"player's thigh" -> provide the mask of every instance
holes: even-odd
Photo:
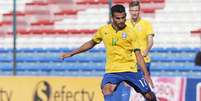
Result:
[[[148,83],[147,82],[144,78],[142,73],[138,72],[139,73],[133,73],[130,75],[129,76],[127,80],[127,83],[131,86],[138,92],[144,94],[151,91],[151,90]]]

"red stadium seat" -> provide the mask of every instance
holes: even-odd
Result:
[[[157,9],[163,9],[165,6],[165,0],[152,0],[154,8]]]
[[[132,1],[133,0],[113,0],[113,3],[128,3]]]
[[[76,4],[98,4],[99,3],[98,0],[76,0],[76,2],[75,0]]]
[[[11,21],[3,21],[2,24],[2,26],[1,26],[4,30],[5,32],[9,32],[13,30],[13,22]],[[23,22],[17,21],[16,25],[17,23],[17,30],[26,29],[27,25],[28,26],[26,22]]]
[[[18,23],[19,22],[25,22],[26,21],[25,17],[25,13],[17,11],[16,14]],[[11,12],[3,14],[3,21],[13,21],[13,12]]]
[[[108,4],[108,0],[76,0],[75,2],[78,4]],[[116,3],[127,3],[133,1],[131,0],[114,0],[111,2]]]
[[[72,3],[72,1],[70,0],[47,0],[48,3],[53,4],[62,4],[60,3],[65,4]]]
[[[37,6],[47,6],[49,4],[45,2],[32,2],[30,3],[26,3],[27,6],[34,6],[32,5]]]
[[[4,25],[3,24],[3,22],[0,22],[0,26]]]
[[[54,22],[52,21],[46,20],[42,20],[44,21],[40,21],[33,23],[30,24],[33,25],[37,25],[35,26],[42,25],[54,25]]]
[[[68,30],[66,31],[70,34],[80,34],[82,32],[79,30],[73,29],[72,30]]]
[[[31,28],[35,30],[44,30],[42,29],[46,30],[50,30],[54,28],[54,22],[53,21],[45,20],[41,20],[43,21],[39,21],[32,23],[31,24]]]
[[[63,11],[59,11],[61,12],[54,13],[54,18],[56,21],[61,20],[65,18],[75,18],[78,12],[78,10],[65,10]]]
[[[108,4],[108,0],[99,0],[99,3],[102,4]]]
[[[150,13],[154,14],[155,13],[155,9],[142,9],[142,12],[145,13]]]
[[[76,15],[78,12],[78,10],[66,10],[62,11],[54,14],[57,15]]]
[[[46,35],[55,35],[56,33],[54,29],[44,30],[46,29],[40,31],[42,32],[42,33]]]
[[[17,11],[16,14],[16,16],[25,16],[25,14],[26,13],[22,12]],[[13,16],[13,12],[11,12],[3,14],[3,16]]]
[[[12,25],[12,22],[10,21],[4,21],[3,20],[2,25]]]
[[[43,34],[42,30],[34,30],[32,29],[27,32],[31,35],[42,35]]]
[[[152,2],[157,3],[164,3],[166,1],[164,0],[152,0]]]
[[[142,0],[139,2],[144,3],[151,3],[151,0]]]
[[[96,28],[95,30],[91,29],[83,29],[79,31],[81,32],[79,33],[88,34],[94,34],[96,32]]]
[[[28,35],[29,33],[27,30],[23,29],[21,30],[17,30],[17,34],[24,35]]]
[[[147,9],[142,9],[142,16],[147,17],[154,18],[155,16],[155,9],[153,8],[145,8]]]
[[[34,13],[39,14],[47,14],[48,12],[48,15],[50,11],[49,8],[48,3],[44,2],[33,2],[29,3],[26,3],[25,13],[30,14],[36,14]]]
[[[0,22],[0,36],[4,35],[4,31],[3,24],[4,23]]]
[[[16,32],[17,35],[28,35],[29,34],[27,30],[25,29],[18,29]],[[7,34],[9,35],[13,35],[13,31],[8,31]]]
[[[5,32],[11,32],[13,29],[12,24],[14,24],[10,21],[3,21],[2,24],[2,28],[3,28]],[[18,28],[19,28],[19,27],[18,26]]]
[[[201,35],[201,28],[194,30],[191,31],[192,36],[193,35]]]
[[[55,34],[64,35],[66,35],[70,33],[66,30],[54,30],[55,32]]]

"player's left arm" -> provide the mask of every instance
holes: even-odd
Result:
[[[154,87],[154,85],[150,76],[146,67],[146,65],[143,57],[140,51],[140,49],[134,49],[134,51],[138,65],[140,66],[143,73],[144,73],[144,77],[147,82],[153,87]]]
[[[143,55],[143,56],[147,56],[149,51],[150,51],[154,43],[153,40],[154,34],[149,34],[147,39],[148,41],[148,45],[146,49],[144,50]]]
[[[147,47],[143,52],[143,56],[147,56],[149,51],[150,51],[154,43],[153,42],[153,38],[155,34],[154,35],[153,27],[151,23],[152,22],[147,21],[146,23],[145,30],[147,32],[145,32],[147,36],[147,43],[148,43]]]

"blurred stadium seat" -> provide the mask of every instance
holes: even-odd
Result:
[[[21,49],[17,50],[17,60],[18,64],[17,67],[17,71],[21,72],[23,71],[36,72],[40,71],[41,72],[48,72],[46,73],[53,71],[53,72],[64,71],[84,71],[82,72],[88,71],[92,71],[103,72],[104,70],[105,56],[104,52],[104,48],[99,48],[91,49],[89,52],[81,54],[78,55],[64,60],[64,63],[59,57],[60,52],[64,52],[72,50],[73,49],[56,49],[52,48],[48,49],[39,48],[31,49],[25,48],[27,49]],[[196,71],[196,70],[200,71],[200,68],[197,68],[194,64],[195,53],[200,50],[196,48],[160,48],[155,48],[151,51],[151,55],[153,62],[151,66],[151,71],[153,72],[168,71],[173,71],[171,72],[178,71],[186,72],[191,71]],[[0,70],[3,71],[7,70],[6,71],[10,70],[11,72],[12,65],[11,67],[12,62],[11,49],[0,49],[0,53],[5,53],[0,55],[0,63],[2,63],[1,69]]]

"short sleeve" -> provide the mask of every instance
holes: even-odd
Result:
[[[152,22],[147,22],[146,27],[146,31],[147,35],[154,35],[153,27],[151,23]]]
[[[96,44],[97,42],[97,44],[101,42],[102,40],[101,28],[99,29],[98,30],[95,34],[92,39]]]

